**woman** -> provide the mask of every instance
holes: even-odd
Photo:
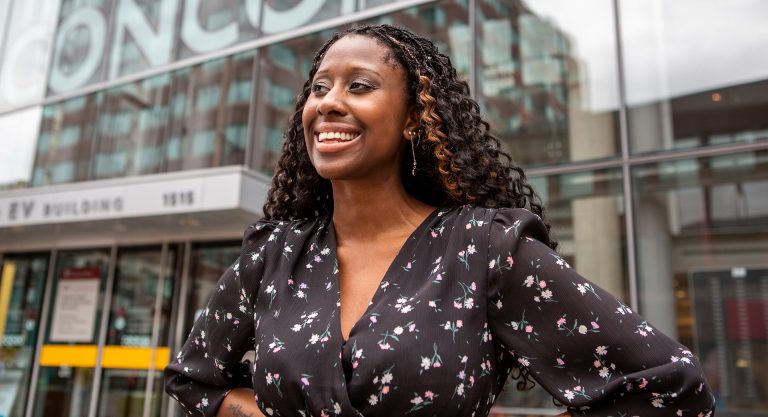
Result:
[[[519,388],[535,379],[574,415],[704,416],[712,413],[713,398],[692,353],[654,329],[618,300],[576,274],[556,253],[539,202],[520,169],[512,164],[479,115],[479,109],[448,59],[433,44],[402,29],[384,25],[352,28],[336,35],[318,51],[288,129],[282,155],[264,211],[266,216],[246,231],[240,258],[224,275],[204,314],[199,318],[176,361],[166,369],[166,388],[192,416],[312,416],[487,415],[510,373],[521,378]],[[254,364],[241,363],[244,352],[255,349]]]

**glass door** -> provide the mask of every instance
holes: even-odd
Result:
[[[97,359],[100,322],[110,262],[110,249],[93,249],[91,250],[63,251],[58,253],[50,299],[52,303],[47,320],[47,330],[40,354],[40,367],[33,412],[34,417],[83,417],[88,415],[89,406]]]
[[[167,364],[170,354],[167,344],[167,330],[171,311],[176,253],[173,247],[164,251],[159,245],[154,247],[122,248],[118,251],[109,323],[102,361],[103,372],[100,387],[98,416],[121,417],[139,417],[159,414],[160,398],[154,399],[152,393],[162,389],[161,376],[163,367]],[[153,397],[153,401],[145,400]]]
[[[44,284],[48,268],[49,254],[33,254],[15,255],[5,255],[0,274],[0,416],[9,417],[23,417],[34,357],[40,311],[44,289]]]

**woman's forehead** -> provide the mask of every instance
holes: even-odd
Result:
[[[393,51],[381,41],[375,38],[369,36],[358,34],[350,34],[341,38],[329,47],[324,56],[320,64],[319,69],[330,64],[337,64],[349,60],[364,62],[374,65],[385,64],[393,69],[401,67],[394,56]]]

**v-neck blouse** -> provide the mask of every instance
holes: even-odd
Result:
[[[433,211],[411,234],[385,274],[365,313],[351,330],[348,341],[342,339],[339,312],[340,303],[335,234],[330,217],[289,221],[258,221],[246,230],[240,258],[224,273],[208,305],[197,321],[175,361],[165,369],[166,389],[189,415],[215,416],[225,395],[235,387],[253,387],[258,406],[266,416],[486,416],[514,367],[531,376],[574,414],[593,416],[708,416],[713,413],[714,399],[695,357],[688,349],[664,335],[620,301],[574,272],[558,254],[549,248],[546,228],[538,217],[525,209],[492,209],[466,206]],[[253,363],[242,361],[245,352],[255,350]]]

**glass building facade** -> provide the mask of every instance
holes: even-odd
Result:
[[[399,24],[432,39],[451,60],[471,89],[494,133],[525,171],[546,204],[562,256],[583,275],[620,297],[660,329],[691,347],[699,357],[717,396],[718,416],[768,416],[768,225],[768,53],[768,3],[761,0],[647,0],[287,0],[11,0],[0,2],[0,416],[161,416],[180,413],[162,392],[161,370],[180,345],[224,270],[238,255],[241,230],[258,217],[282,142],[282,135],[316,50],[335,30],[367,22]],[[510,384],[498,401],[493,415],[542,416],[559,412],[543,389],[519,392]]]

